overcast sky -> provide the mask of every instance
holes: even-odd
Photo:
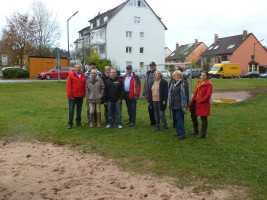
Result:
[[[188,1],[170,0],[158,1],[160,0],[147,0],[147,2],[157,15],[162,18],[162,22],[166,25],[168,29],[165,35],[165,45],[173,51],[176,43],[183,44],[193,43],[195,39],[206,44],[208,46],[212,44],[214,40],[214,33],[218,34],[219,38],[242,34],[243,30],[247,30],[249,33],[253,33],[260,42],[263,38],[262,45],[267,46],[267,0],[254,0],[249,2],[242,0],[226,0],[222,1],[206,0],[192,0]],[[117,6],[124,1],[120,0],[67,0],[63,1],[59,0],[42,0],[56,15],[62,31],[62,37],[60,41],[60,48],[67,49],[67,19],[78,10],[80,12],[69,21],[70,45],[78,38],[78,31],[89,25],[88,21],[97,15],[98,11],[102,13]],[[0,7],[0,28],[2,29],[6,24],[6,17],[9,17],[16,11],[23,13],[28,11],[33,0],[6,0]]]

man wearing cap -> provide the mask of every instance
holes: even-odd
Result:
[[[66,87],[67,91],[67,95],[69,100],[69,114],[68,129],[71,129],[73,125],[73,121],[75,106],[76,105],[77,112],[76,121],[76,125],[79,126],[83,126],[81,123],[81,114],[82,108],[83,98],[85,95],[85,87],[86,79],[84,74],[82,71],[82,65],[78,62],[75,66],[74,72],[70,73],[67,79]]]
[[[136,122],[136,104],[140,94],[141,85],[140,78],[134,73],[131,65],[128,65],[126,68],[126,73],[123,78],[123,81],[125,93],[125,99],[129,117],[129,121],[126,123],[130,125],[130,126],[134,126]]]
[[[102,76],[102,73],[99,71],[98,70],[96,67],[96,63],[95,62],[91,62],[89,66],[89,70],[88,68],[87,72],[84,73],[87,81],[90,77],[90,73],[92,69],[95,69],[97,72],[98,79],[99,77],[101,80]],[[88,101],[86,101],[87,109],[87,113],[88,123],[90,123],[90,110]],[[94,114],[95,122],[96,120],[96,110]]]
[[[148,99],[148,95],[152,95],[148,93],[149,89],[152,89],[148,87],[151,87],[153,84],[154,80],[153,76],[154,78],[154,73],[156,69],[156,65],[155,62],[151,62],[149,65],[151,70],[147,71],[145,79],[143,94],[143,95],[147,101]],[[155,125],[156,123],[154,113],[153,104],[150,106],[148,106],[148,110],[150,119],[150,123],[147,125]]]

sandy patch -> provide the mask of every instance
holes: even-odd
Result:
[[[267,91],[267,88],[259,88],[261,89],[249,90],[236,90],[226,91],[213,91],[212,96],[211,98],[218,99],[235,99],[238,101],[236,102],[244,101],[248,99],[253,97],[254,96],[259,94],[260,92]]]
[[[40,144],[18,143],[3,144],[3,141],[0,145],[0,200],[14,200],[23,199],[28,200],[32,199],[71,200],[123,200],[128,199],[167,200],[184,200],[191,199],[212,200],[230,198],[230,191],[215,191],[209,192],[193,193],[191,189],[179,189],[166,182],[159,181],[155,178],[147,176],[131,176],[130,174],[122,172],[110,162],[104,161],[101,157],[90,154],[82,155],[76,152],[68,150],[66,148],[54,146],[50,144]]]

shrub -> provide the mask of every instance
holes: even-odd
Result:
[[[6,79],[17,78],[29,78],[29,72],[28,70],[20,69],[7,69],[2,72],[3,73],[3,77]]]

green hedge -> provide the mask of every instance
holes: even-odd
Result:
[[[29,78],[29,72],[28,70],[20,69],[7,69],[2,72],[3,73],[3,77],[6,79],[17,78]]]

